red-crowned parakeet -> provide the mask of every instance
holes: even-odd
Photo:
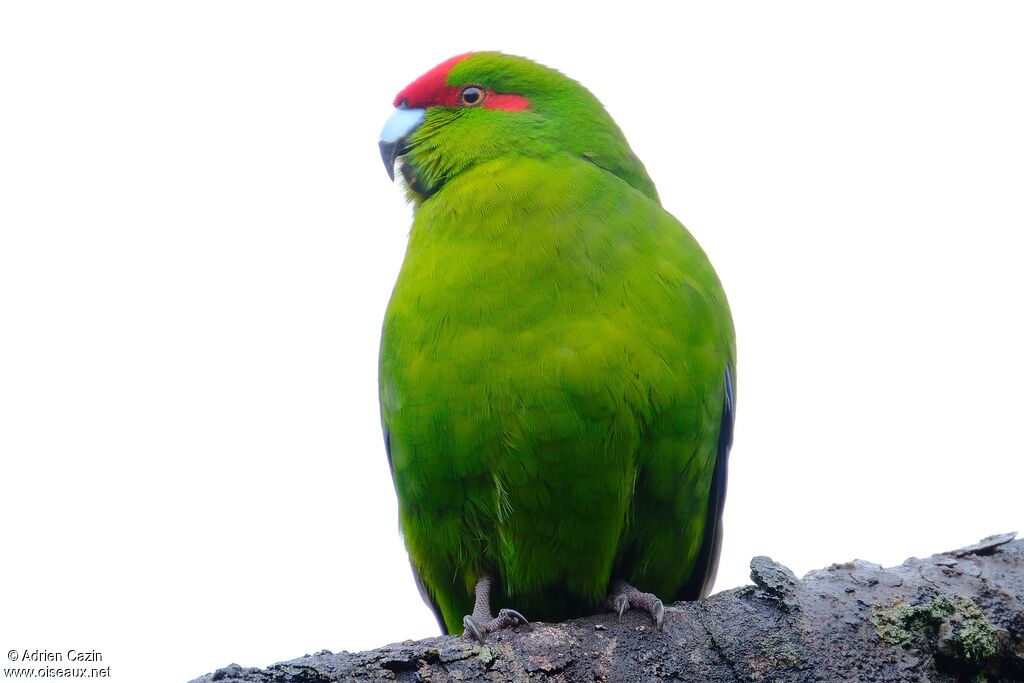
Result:
[[[706,255],[688,231],[662,207],[653,183],[607,111],[587,89],[558,72],[528,60],[495,52],[461,54],[430,70],[399,93],[379,144],[390,175],[397,161],[415,212],[405,259],[384,319],[379,374],[381,415],[398,502],[401,529],[420,590],[446,633],[467,630],[478,637],[529,618],[553,622],[602,608],[647,610],[660,628],[665,611],[660,600],[695,599],[708,593],[716,571],[734,411],[735,347],[733,324],[723,289]],[[513,606],[492,618],[491,604]]]

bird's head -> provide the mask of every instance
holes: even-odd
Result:
[[[557,71],[523,58],[495,52],[470,52],[446,60],[416,79],[394,98],[395,110],[381,131],[380,150],[391,179],[397,161],[411,199],[418,204],[440,191],[449,180],[481,163],[504,157],[575,155],[615,175],[655,199],[656,191],[641,162],[635,157],[620,130],[597,99],[584,87]]]

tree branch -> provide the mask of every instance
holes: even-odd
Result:
[[[325,683],[337,681],[661,681],[1024,681],[1024,541],[1013,541],[1014,534],[1002,534],[966,548],[908,561],[891,569],[861,561],[837,564],[796,579],[788,569],[764,556],[751,560],[753,585],[722,592],[702,601],[678,603],[667,608],[664,632],[655,632],[647,615],[627,613],[620,624],[614,614],[601,614],[558,624],[535,624],[494,635],[484,647],[465,637],[446,636],[399,643],[360,653],[321,652],[260,670],[232,665],[196,679],[192,683]]]

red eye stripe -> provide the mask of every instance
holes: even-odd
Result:
[[[530,102],[528,98],[515,94],[501,93],[497,93],[487,90],[487,95],[481,107],[488,109],[497,109],[509,111],[522,111],[527,110],[530,106]]]
[[[446,83],[450,71],[458,63],[474,53],[470,52],[448,59],[425,73],[414,81],[397,95],[393,103],[396,108],[402,103],[411,108],[424,108],[432,106],[460,106],[459,94],[463,86],[453,86]],[[480,106],[487,109],[499,109],[509,111],[524,111],[530,107],[529,99],[520,95],[504,93],[496,93],[487,88],[485,100]]]
[[[473,53],[469,52],[451,58],[439,64],[415,80],[397,95],[393,103],[396,108],[404,101],[409,108],[422,108],[433,105],[439,105],[453,106],[457,104],[458,88],[447,84],[446,80],[452,68]]]

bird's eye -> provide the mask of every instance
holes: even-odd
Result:
[[[463,88],[459,94],[459,100],[462,105],[467,106],[476,106],[482,103],[486,97],[486,93],[484,89],[476,86],[468,86]]]

